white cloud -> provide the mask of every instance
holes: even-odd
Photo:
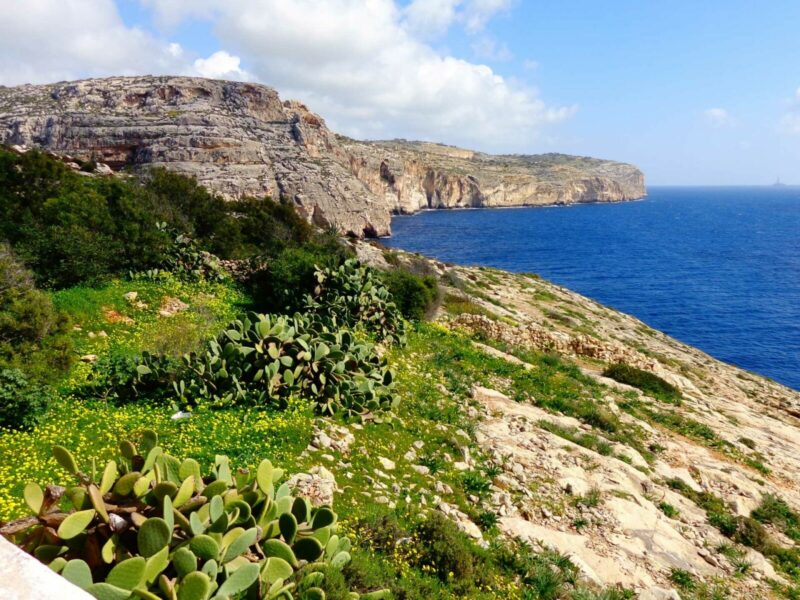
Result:
[[[113,0],[3,0],[0,4],[0,83],[9,84],[47,82],[84,76],[170,71],[179,63],[169,45],[162,43],[143,30],[124,26]]]
[[[513,0],[466,0],[463,17],[467,31],[476,32],[482,30],[489,21],[498,14],[509,10],[513,4]]]
[[[782,118],[780,124],[781,132],[792,135],[800,135],[800,112],[788,112]]]
[[[540,65],[538,61],[531,59],[525,59],[522,65],[524,70],[529,71],[534,71],[538,69]]]
[[[710,108],[704,111],[704,115],[707,121],[714,127],[724,127],[733,124],[734,121],[728,110],[716,107],[714,108]]]
[[[457,16],[456,10],[462,0],[414,0],[404,9],[405,25],[411,34],[426,37],[445,33],[456,20]]]
[[[327,118],[332,127],[350,135],[369,138],[400,137],[428,139],[495,150],[516,151],[530,150],[543,126],[566,119],[574,113],[575,107],[553,107],[542,101],[535,89],[504,79],[490,68],[439,52],[425,41],[431,27],[419,34],[410,24],[426,18],[433,29],[447,28],[457,23],[476,31],[492,16],[511,6],[508,0],[417,0],[405,8],[390,0],[219,0],[213,7],[205,0],[203,10],[212,12],[215,32],[224,47],[243,58],[252,78],[277,88],[284,97],[299,98]],[[162,18],[181,19],[195,14],[196,3],[190,0],[145,0]]]
[[[414,0],[403,10],[406,26],[412,34],[424,37],[445,33],[451,26],[457,23],[461,25],[468,33],[473,34],[481,32],[489,21],[498,14],[509,10],[512,4],[512,0]],[[157,0],[145,0],[151,2]]]
[[[42,83],[98,76],[146,74],[187,74],[218,78],[246,80],[250,75],[241,68],[239,58],[220,50],[207,58],[194,59],[179,44],[167,42],[144,30],[124,25],[113,0],[3,0],[0,4],[0,84]]]
[[[193,73],[207,78],[245,81],[249,81],[251,78],[250,74],[243,70],[240,65],[241,61],[239,57],[231,55],[224,51],[217,51],[206,59],[200,58],[195,60],[193,64]]]

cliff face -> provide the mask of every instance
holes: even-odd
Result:
[[[435,144],[402,142],[359,142],[334,135],[321,118],[296,101],[281,101],[274,89],[259,85],[184,77],[116,77],[45,85],[0,88],[0,143],[39,147],[85,159],[93,157],[115,169],[127,167],[139,170],[156,164],[194,177],[205,186],[230,198],[264,194],[289,200],[311,221],[358,237],[390,234],[391,212],[409,213],[426,208],[536,205],[637,199],[645,195],[643,174],[636,168],[622,163],[562,155],[493,156]]]
[[[586,202],[612,202],[638,199],[646,195],[643,174],[634,166],[616,162],[557,154],[533,155],[490,155],[436,144],[400,141],[378,142],[358,142],[339,138],[350,156],[350,169],[372,192],[381,197],[395,212],[412,213],[422,209],[447,208],[553,205]]]

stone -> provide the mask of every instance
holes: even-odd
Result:
[[[583,496],[592,488],[586,480],[576,477],[566,477],[558,480],[558,484],[565,493],[574,496]]]
[[[427,475],[431,472],[430,471],[429,467],[422,465],[412,465],[412,469],[416,472],[422,475]]]
[[[86,363],[93,363],[97,362],[98,358],[98,356],[94,354],[88,354],[80,357],[80,361]]]
[[[189,305],[179,299],[171,297],[163,297],[161,305],[158,314],[163,317],[171,317],[189,308]]]
[[[378,460],[383,468],[389,471],[394,470],[396,466],[395,462],[387,458],[383,457],[378,457]]]
[[[654,586],[642,592],[639,596],[639,600],[681,600],[681,596],[675,589],[669,588],[665,588]]]
[[[296,495],[304,496],[308,498],[314,506],[327,505],[332,505],[334,493],[336,489],[336,481],[334,476],[329,470],[322,466],[318,466],[311,469],[310,473],[299,473],[292,476],[287,482]]]

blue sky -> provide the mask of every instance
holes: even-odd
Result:
[[[445,142],[493,152],[563,152],[623,160],[642,167],[650,184],[769,184],[777,177],[800,185],[800,2],[785,0],[758,3],[731,0],[654,2],[649,1],[395,0],[4,0],[0,9],[0,84],[10,85],[116,74],[173,73],[255,81],[276,87],[285,98],[300,98],[342,133],[365,138],[407,137]]]

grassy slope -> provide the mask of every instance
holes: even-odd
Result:
[[[560,597],[549,594],[575,588],[576,573],[569,563],[557,555],[534,555],[526,550],[511,551],[498,545],[492,517],[478,506],[488,492],[492,471],[469,436],[477,425],[478,411],[469,409],[471,387],[479,383],[537,397],[557,405],[573,402],[588,383],[568,366],[546,356],[535,377],[504,360],[488,356],[463,337],[434,324],[422,324],[412,331],[406,347],[389,349],[390,362],[397,370],[401,407],[394,423],[373,423],[360,428],[349,426],[356,439],[346,454],[328,450],[304,452],[315,432],[315,418],[305,404],[298,401],[283,413],[242,409],[195,413],[189,420],[171,420],[172,408],[138,403],[118,406],[98,400],[80,400],[71,393],[85,381],[92,368],[79,361],[60,384],[60,397],[33,431],[0,433],[0,519],[9,519],[26,514],[20,493],[26,481],[66,483],[64,474],[50,457],[50,448],[56,443],[74,449],[80,463],[101,462],[115,455],[117,440],[148,428],[156,430],[165,449],[176,456],[194,456],[206,467],[217,454],[228,454],[236,465],[252,466],[265,456],[291,473],[322,465],[334,473],[340,490],[335,503],[344,527],[361,547],[346,573],[352,584],[367,589],[389,585],[400,598],[494,598],[499,594],[512,598]],[[115,281],[101,288],[74,288],[55,293],[54,300],[81,326],[72,333],[79,354],[131,354],[144,350],[181,354],[246,308],[248,299],[230,284],[187,284],[168,279],[162,283]],[[483,550],[459,532],[457,552],[474,566],[441,579],[424,550],[427,543],[414,533],[421,516],[442,500],[458,508],[485,527],[484,536],[493,551]],[[388,547],[374,541],[388,519],[398,538],[409,538],[412,543]],[[190,307],[174,317],[158,316],[158,311],[167,296],[185,301]],[[467,447],[474,468],[464,473],[453,465],[462,459]],[[133,290],[147,307],[137,307],[123,296]],[[413,462],[402,458],[415,443],[422,446]],[[397,466],[386,470],[379,457],[390,458]],[[428,466],[431,474],[422,474],[412,468],[412,464]],[[592,591],[582,590],[576,598],[594,598]],[[612,590],[607,598],[622,598],[628,595]]]

